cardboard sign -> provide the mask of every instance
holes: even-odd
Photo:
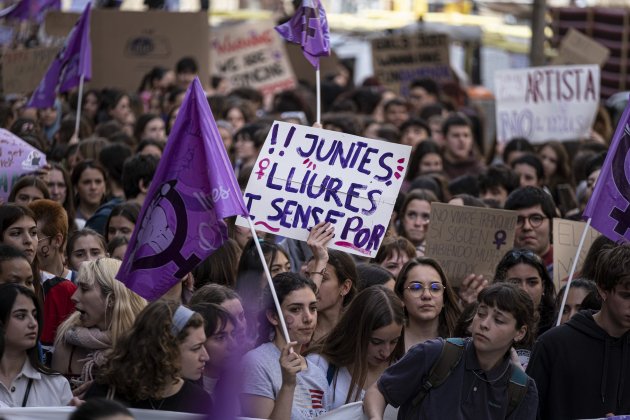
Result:
[[[300,240],[307,240],[310,228],[321,221],[329,221],[335,225],[335,234],[328,247],[363,256],[375,256],[387,228],[395,201],[405,175],[411,147],[326,130],[275,121],[256,162],[244,195],[245,203],[257,229]],[[241,226],[248,226],[246,220],[240,219],[236,223]]]
[[[209,81],[208,76],[209,50],[207,42],[209,38],[207,13],[174,13],[162,11],[132,12],[113,10],[93,9],[91,19],[91,31],[93,76],[89,86],[94,88],[115,87],[128,91],[136,91],[144,75],[156,66],[160,66],[173,69],[177,61],[186,56],[194,57],[198,63],[200,81],[206,85]],[[49,35],[66,36],[78,18],[78,15],[58,12],[51,12],[46,15],[46,30]]]
[[[408,95],[408,86],[411,81],[418,78],[428,77],[438,80],[451,79],[449,55],[449,37],[445,34],[421,32],[413,33],[392,35],[372,40],[372,54],[374,73],[385,86],[404,95]]]
[[[552,65],[575,64],[593,64],[601,67],[609,57],[610,50],[600,43],[576,30],[571,27],[565,36],[562,40],[558,52],[558,56],[552,60]]]
[[[534,144],[552,140],[568,141],[588,137],[600,101],[600,68],[594,65],[581,65],[579,66],[555,66],[499,71],[495,72],[495,84],[497,139],[499,143],[505,143],[516,137],[524,137]]]
[[[46,164],[46,159],[44,154],[27,143],[9,131],[4,129],[0,129],[0,204],[7,201],[9,195],[14,184],[22,175],[35,172]]]
[[[425,255],[435,259],[439,262],[453,286],[459,286],[464,278],[471,274],[483,275],[489,282],[493,281],[496,266],[506,252],[512,248],[514,242],[517,214],[513,211],[464,206],[458,206],[433,202],[431,206],[431,217],[427,234]]]
[[[586,226],[585,222],[566,220],[567,219],[553,218],[553,280],[557,291],[565,284],[570,272],[582,234]],[[581,270],[584,260],[594,240],[600,236],[599,232],[589,226],[583,247],[578,258],[578,264],[576,268],[576,274]]]
[[[26,94],[31,92],[36,89],[46,71],[61,47],[38,47],[29,49],[15,50],[9,50],[4,53],[1,60],[2,76],[2,88],[4,94]]]
[[[316,71],[310,63],[304,56],[303,52],[300,45],[294,43],[283,41],[289,58],[290,63],[294,73],[299,81],[305,83],[314,88],[316,85]],[[337,74],[339,70],[338,66],[340,66],[339,59],[334,50],[331,50],[331,56],[320,57],[320,69],[321,77],[323,78],[328,75]]]
[[[232,87],[251,87],[259,90],[265,95],[292,88],[296,86],[296,81],[285,50],[283,42],[274,29],[274,23],[270,21],[260,21],[228,26],[212,31],[210,39],[210,63],[213,75],[223,75],[229,78]]]

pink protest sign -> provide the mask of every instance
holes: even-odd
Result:
[[[0,129],[0,203],[6,202],[14,183],[22,175],[35,172],[46,164],[46,159],[44,154],[39,150],[33,147],[9,131],[4,129]]]

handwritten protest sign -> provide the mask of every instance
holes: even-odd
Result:
[[[272,94],[278,91],[292,88],[296,86],[295,77],[287,56],[283,41],[274,30],[274,23],[270,21],[256,21],[214,29],[211,33],[210,56],[211,73],[215,75],[219,74],[228,77],[233,87],[251,87],[259,90],[264,94]]]
[[[1,61],[2,65],[2,87],[4,94],[16,93],[20,93],[24,94],[32,92],[37,87],[51,62],[52,62],[61,47],[39,47],[20,50],[9,50],[3,53]]]
[[[553,280],[557,291],[565,283],[568,277],[574,260],[581,236],[586,226],[585,222],[566,220],[567,219],[553,218]],[[584,260],[593,242],[601,234],[589,226],[589,231],[586,236],[584,244],[578,259],[578,263],[576,269],[576,273],[581,270]]]
[[[8,130],[0,129],[0,204],[6,201],[16,180],[22,175],[34,172],[46,164],[46,159],[44,154],[16,136]]]
[[[514,241],[517,213],[513,211],[463,206],[458,206],[439,203],[431,203],[431,220],[427,234],[425,255],[438,261],[446,273],[452,285],[459,286],[464,278],[470,274],[480,274],[490,281],[493,279],[496,266],[506,252],[511,249]]]
[[[408,84],[415,79],[419,78],[428,77],[438,80],[451,79],[451,73],[449,63],[449,35],[437,33],[417,32],[415,33],[397,34],[379,38],[372,40],[372,54],[374,73],[385,86],[404,95],[408,94]]]
[[[600,94],[600,68],[594,65],[579,65],[575,66],[555,66],[499,71],[495,72],[497,141],[504,143],[515,137],[524,137],[535,143],[551,140],[572,140],[588,137],[599,104]]]
[[[395,201],[403,180],[411,151],[411,147],[326,130],[275,121],[255,164],[244,195],[246,205],[257,229],[300,240],[306,240],[310,228],[321,221],[329,221],[335,225],[335,235],[328,247],[365,256],[375,256],[385,233]],[[248,226],[245,220],[239,219],[237,225]]]

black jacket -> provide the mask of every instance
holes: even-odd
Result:
[[[617,415],[630,414],[630,332],[626,332],[622,337],[616,338],[610,336],[596,324],[593,318],[594,311],[581,311],[565,324],[551,329],[540,337],[534,347],[526,373],[535,380],[539,393],[539,419],[550,419],[556,420],[582,418],[600,418],[611,412]]]

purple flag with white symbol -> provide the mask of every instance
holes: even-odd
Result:
[[[613,139],[591,197],[583,214],[584,219],[591,218],[591,225],[608,238],[616,242],[625,242],[630,241],[630,161],[628,157],[630,149],[630,102],[626,107],[615,132]]]
[[[285,39],[290,42],[300,44],[304,55],[311,64],[317,69],[319,69],[319,57],[330,55],[330,51],[329,30],[325,11],[319,0],[303,0],[301,5],[296,11],[293,17],[287,22],[274,28]]]
[[[143,206],[117,278],[125,283],[127,287],[148,300],[158,299],[176,284],[197,265],[220,247],[227,238],[227,226],[222,219],[236,215],[249,217],[231,165],[199,79],[197,77],[189,87]]]
[[[42,23],[44,19],[46,12],[50,10],[61,10],[61,0],[21,0],[12,6],[0,12],[0,17],[6,17],[7,19],[26,20],[32,20],[38,23]]]
[[[63,47],[51,64],[39,85],[33,93],[27,107],[48,108],[53,106],[57,93],[66,92],[80,84],[81,76],[87,81],[91,80],[92,74],[90,30],[90,17],[91,3],[88,3],[79,20],[70,33]]]

